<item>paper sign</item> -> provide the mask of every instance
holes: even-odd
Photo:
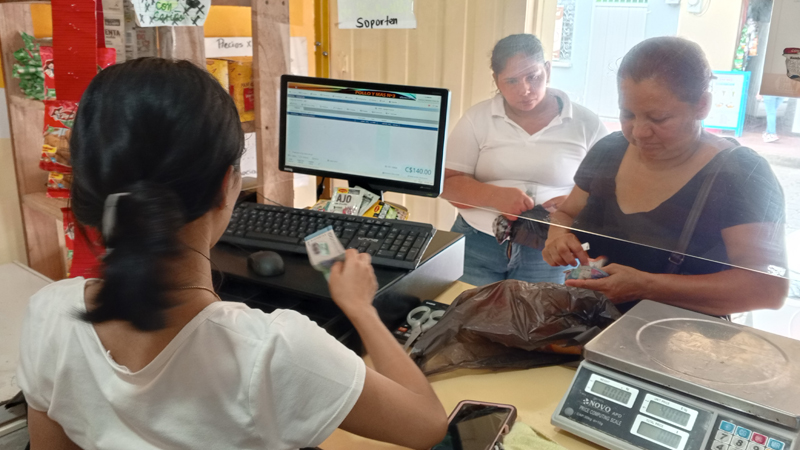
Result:
[[[711,89],[712,97],[712,105],[708,116],[704,122],[705,127],[722,128],[737,128],[741,111],[742,97],[744,95],[745,77],[742,73],[714,73],[716,79],[712,81]]]
[[[413,0],[338,0],[338,25],[340,29],[408,29],[417,27],[416,19],[414,13]]]
[[[251,37],[216,37],[214,38],[205,38],[205,56],[208,58],[221,58],[230,57],[253,56],[253,42]]]
[[[245,142],[244,151],[240,161],[240,170],[243,177],[250,177],[254,178],[257,177],[258,168],[256,154],[256,133],[245,133]]]
[[[142,27],[173,26],[203,26],[211,4],[211,0],[131,0],[136,12],[136,20],[138,25]]]

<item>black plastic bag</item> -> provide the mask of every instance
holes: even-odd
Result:
[[[423,334],[414,345],[411,356],[426,375],[462,368],[518,369],[557,364],[579,359],[582,346],[621,315],[612,302],[599,292],[552,283],[531,283],[514,280],[506,280],[463,292],[452,304],[438,324]]]

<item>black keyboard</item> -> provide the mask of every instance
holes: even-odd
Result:
[[[432,225],[399,220],[388,220],[260,204],[249,202],[241,202],[233,211],[231,221],[220,241],[255,248],[306,254],[304,237],[328,226],[332,226],[336,235],[347,249],[354,249],[371,254],[373,265],[406,269],[416,268],[435,231]]]

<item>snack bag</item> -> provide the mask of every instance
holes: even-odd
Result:
[[[44,78],[44,100],[52,100],[56,99],[54,72],[53,46],[40,46],[41,61]],[[112,48],[97,48],[97,58],[98,72],[108,67],[116,62],[116,50]]]
[[[252,71],[252,60],[230,60],[228,64],[229,90],[239,113],[241,121],[245,122],[254,120],[255,101],[254,98],[254,87]]]
[[[23,32],[22,31],[21,36],[25,46],[14,52],[14,57],[17,61],[12,68],[12,76],[20,80],[19,85],[21,90],[26,97],[40,101],[44,99],[44,86],[39,44],[36,43],[34,37]]]
[[[64,174],[57,172],[50,172],[48,177],[47,188],[47,197],[52,198],[69,198],[73,174]]]
[[[230,87],[228,67],[228,61],[224,60],[214,59],[206,59],[206,66],[207,70],[213,77],[219,81],[223,88],[229,89]]]
[[[54,73],[53,52],[53,48],[49,46],[40,46],[40,51],[42,67],[44,78],[44,100],[53,100],[56,98],[55,89]]]
[[[102,263],[101,259],[105,252],[102,242],[102,237],[100,231],[87,226],[79,227],[70,208],[62,208],[64,233],[67,252],[67,278],[82,277],[89,278],[100,278],[102,274]]]
[[[44,127],[44,140],[41,158],[39,165],[42,170],[59,172],[65,174],[71,174],[69,141],[71,128],[73,124],[78,105],[75,101],[45,100]]]

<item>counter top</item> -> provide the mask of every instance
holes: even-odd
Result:
[[[431,385],[448,413],[462,400],[475,400],[511,404],[519,410],[517,420],[529,425],[540,433],[570,450],[596,450],[602,447],[560,430],[550,424],[550,418],[562,397],[568,389],[576,369],[563,366],[552,366],[523,370],[511,370],[494,372],[487,370],[458,370],[428,377]],[[404,447],[374,441],[337,429],[320,447],[325,450],[376,449],[400,449]],[[456,281],[451,287],[434,300],[449,304],[462,292],[474,286]],[[369,363],[368,356],[365,360]]]

